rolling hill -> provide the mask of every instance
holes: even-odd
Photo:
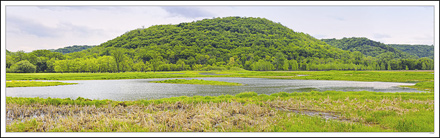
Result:
[[[434,57],[434,46],[432,45],[417,45],[399,44],[387,44],[387,45],[399,50],[400,50],[409,54],[420,57],[427,57],[433,59]]]
[[[29,56],[21,52],[9,54],[9,59],[15,59],[8,64],[12,67],[15,63],[30,57],[37,57],[41,60],[29,59],[30,63],[39,66],[47,65],[47,67],[36,67],[45,72],[104,72],[137,71],[167,71],[190,70],[223,70],[227,69],[266,70],[390,70],[413,69],[433,69],[433,59],[417,58],[386,45],[363,38],[357,39],[353,42],[349,39],[344,39],[343,44],[338,40],[322,41],[302,32],[297,32],[283,25],[264,18],[244,17],[221,17],[177,24],[157,25],[146,28],[140,28],[129,31],[115,38],[93,47],[82,51],[65,54],[61,56],[42,58],[46,55],[54,55],[46,51],[31,52]],[[372,50],[356,51],[356,47],[351,47],[352,43],[357,44],[359,40],[361,47],[366,47]],[[342,47],[331,46],[336,43]],[[9,70],[13,72],[14,68]]]
[[[320,39],[330,45],[337,47],[344,50],[354,51],[358,51],[367,56],[377,57],[379,55],[384,53],[391,52],[396,54],[396,56],[403,58],[414,58],[416,57],[411,57],[411,55],[393,47],[379,42],[374,41],[364,37],[357,37],[345,38],[345,37],[341,39]]]

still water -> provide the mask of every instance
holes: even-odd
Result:
[[[260,94],[270,94],[278,92],[304,92],[313,90],[318,91],[334,90],[341,91],[365,91],[388,92],[422,92],[414,89],[398,87],[400,85],[414,85],[415,83],[378,82],[343,81],[325,80],[299,80],[277,79],[253,78],[179,78],[182,79],[199,79],[221,81],[242,83],[245,86],[225,86],[203,85],[179,84],[151,83],[148,81],[153,81],[169,79],[176,79],[174,78],[162,78],[158,79],[137,79],[115,80],[89,80],[61,81],[62,82],[79,83],[75,85],[67,85],[43,87],[24,87],[6,88],[6,96],[15,97],[68,98],[75,99],[81,97],[92,99],[106,99],[122,101],[128,100],[149,99],[154,99],[170,97],[185,96],[193,96],[198,95],[203,96],[233,95],[247,91],[253,91]]]

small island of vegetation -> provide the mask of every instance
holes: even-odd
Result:
[[[45,81],[6,81],[6,87],[35,87],[50,86],[67,85],[78,84],[76,83],[69,83],[61,82]]]
[[[172,79],[174,80],[169,80],[155,81],[151,81],[149,82],[158,83],[167,83],[184,84],[190,84],[207,85],[226,85],[237,86],[244,85],[240,83],[229,82],[217,81],[203,80],[193,79],[189,80],[183,79]]]

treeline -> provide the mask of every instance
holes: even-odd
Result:
[[[28,73],[31,72],[55,72],[54,69],[54,65],[55,61],[60,60],[64,60],[65,56],[61,53],[56,52],[52,52],[48,50],[35,50],[29,53],[25,53],[24,51],[11,52],[7,50],[6,51],[6,72]]]
[[[128,32],[114,39],[83,51],[65,54],[57,53],[58,57],[51,56],[54,52],[41,50],[28,53],[20,52],[7,52],[8,59],[8,72],[19,72],[18,67],[12,68],[16,63],[27,60],[36,67],[35,72],[114,72],[137,71],[168,71],[191,70],[220,70],[240,68],[250,70],[266,71],[271,70],[402,70],[409,69],[429,70],[433,68],[433,60],[428,58],[421,58],[407,57],[397,52],[385,52],[374,56],[366,56],[358,51],[346,51],[330,45],[307,34],[296,32],[282,25],[263,18],[252,18],[226,17],[222,18],[206,19],[199,21],[174,25],[158,25],[143,29],[136,29]],[[40,58],[39,63],[30,58],[19,58],[28,56]]]
[[[391,46],[378,42],[369,39],[364,37],[357,37],[345,38],[345,37],[341,39],[334,39],[336,38],[330,39],[320,39],[330,45],[337,47],[343,50],[354,51],[358,51],[367,56],[370,56],[375,57],[383,53],[390,52],[395,53],[397,54],[399,58],[418,58],[418,57],[410,55],[410,54],[403,52]]]
[[[118,72],[135,71],[139,72],[152,71],[169,71],[192,70],[224,70],[234,68],[242,68],[249,70],[261,71],[278,70],[369,70],[433,70],[433,60],[425,57],[417,59],[406,59],[394,58],[394,53],[389,52],[380,55],[376,58],[370,56],[366,57],[358,52],[352,52],[355,54],[350,54],[344,59],[322,58],[305,58],[301,60],[288,59],[280,53],[273,57],[266,56],[257,60],[246,60],[245,64],[247,68],[244,67],[239,57],[231,57],[228,62],[209,62],[203,63],[203,59],[208,61],[212,58],[198,56],[197,60],[191,61],[180,59],[175,63],[171,63],[168,59],[164,59],[161,55],[146,61],[141,58],[143,54],[135,54],[137,49],[129,50],[120,48],[109,51],[110,55],[96,56],[89,56],[81,58],[74,58],[70,55],[64,55],[46,50],[37,50],[30,53],[25,53],[21,51],[15,52],[7,52],[7,72],[15,72],[19,73],[30,72],[59,72],[63,73],[70,72]],[[37,53],[47,53],[45,54],[35,54]]]
[[[435,58],[434,57],[434,46],[432,45],[417,45],[399,44],[387,44],[387,45],[400,50],[409,54],[419,57],[427,57],[431,59]]]
[[[64,54],[70,53],[77,52],[88,49],[93,47],[95,46],[83,45],[72,45],[74,46],[63,47],[65,48],[53,49],[48,49],[53,52],[58,52]]]

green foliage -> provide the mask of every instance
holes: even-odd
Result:
[[[325,41],[333,45],[339,45],[343,50],[314,38],[307,34],[294,31],[282,25],[263,18],[243,17],[225,17],[223,18],[205,19],[188,23],[182,23],[175,25],[158,25],[147,28],[141,28],[129,31],[116,38],[103,43],[97,46],[75,46],[59,49],[67,54],[52,52],[57,50],[38,50],[28,53],[23,51],[7,52],[7,72],[13,72],[12,65],[23,60],[27,60],[36,66],[36,72],[58,72],[62,73],[73,72],[128,72],[135,71],[139,72],[152,71],[211,70],[221,70],[235,68],[258,71],[287,70],[405,70],[407,65],[409,70],[433,70],[433,60],[422,60],[386,45],[363,38],[345,38],[341,40],[330,39]],[[71,51],[82,50],[77,52]]]
[[[400,50],[409,54],[419,57],[427,57],[431,59],[435,58],[434,57],[434,46],[432,45],[416,45],[398,44],[387,44],[387,45],[399,50]]]
[[[323,39],[321,40],[333,46],[340,48],[344,50],[348,50],[354,52],[354,56],[347,59],[353,59],[351,62],[358,64],[362,63],[369,70],[403,70],[407,69],[412,70],[418,69],[427,70],[432,70],[434,65],[432,57],[433,57],[433,52],[429,53],[425,53],[424,57],[430,57],[432,58],[416,59],[419,57],[415,54],[409,54],[405,52],[400,51],[401,48],[394,48],[401,46],[410,49],[417,47],[408,48],[411,47],[407,45],[386,45],[382,43],[373,41],[366,38],[358,38],[352,37],[354,38],[332,39]],[[364,54],[366,57],[365,59],[360,53]],[[430,47],[424,47],[423,50]],[[357,55],[356,52],[361,52]],[[410,51],[409,49],[405,51]]]
[[[326,43],[344,50],[348,50],[354,52],[354,51],[358,51],[367,56],[377,57],[380,54],[389,52],[394,53],[395,53],[400,57],[410,57],[409,54],[403,52],[392,47],[379,42],[374,41],[364,37],[356,38],[357,37],[347,38],[343,37],[345,38],[339,39],[322,39],[322,41],[326,42]]]
[[[64,54],[70,53],[77,52],[89,49],[94,47],[95,46],[83,45],[72,45],[74,46],[69,46],[61,48],[55,49],[48,49],[53,52],[58,52]]]
[[[259,95],[255,92],[242,92],[238,94],[237,93],[236,97],[241,98],[249,98]]]
[[[22,60],[24,61],[20,61],[15,64],[11,66],[11,70],[10,70],[11,72],[22,73],[35,73],[36,70],[36,66],[34,65],[28,61],[26,60]]]

